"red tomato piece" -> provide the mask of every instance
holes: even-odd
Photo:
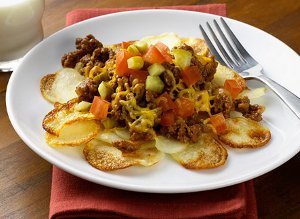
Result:
[[[127,76],[129,75],[129,71],[127,61],[132,55],[129,51],[122,49],[116,53],[116,73],[120,76]]]
[[[152,64],[157,63],[161,64],[161,63],[165,62],[165,59],[158,49],[154,46],[150,46],[146,52],[143,56],[144,61],[149,63]]]
[[[121,44],[121,48],[126,49],[135,42],[133,41],[125,41],[127,42],[122,42]]]
[[[170,50],[166,45],[161,42],[157,42],[155,45],[155,46],[160,52],[165,59],[165,61],[171,64],[172,63],[172,59],[170,55]]]
[[[174,124],[175,122],[175,114],[173,110],[168,110],[170,111],[163,112],[161,116],[161,119],[160,124],[163,126],[170,126]]]
[[[186,118],[194,114],[195,110],[195,106],[194,102],[187,98],[181,97],[180,97],[175,100],[176,109],[175,107],[176,116],[177,115],[183,118]]]
[[[213,114],[210,118],[210,121],[213,127],[215,128],[217,135],[224,133],[227,129],[226,121],[224,117],[222,112],[214,115]]]
[[[228,91],[233,99],[235,99],[242,90],[242,87],[238,84],[236,80],[232,79],[227,79],[224,84],[224,89]]]
[[[110,104],[110,103],[105,100],[101,99],[102,98],[98,96],[94,96],[94,98],[91,107],[89,111],[90,113],[94,114],[97,119],[103,119],[107,117],[108,111]]]
[[[130,76],[134,78],[134,79],[138,79],[139,83],[145,83],[146,81],[147,76],[149,75],[148,72],[149,71],[139,70],[130,70]]]
[[[200,72],[199,73],[199,68],[196,66],[188,66],[190,67],[186,67],[181,73],[182,78],[185,84],[188,86],[194,85],[194,84],[202,79],[202,76]]]
[[[162,110],[163,112],[168,111],[174,109],[175,109],[176,106],[174,102],[169,94],[165,92],[166,93],[161,94],[157,99],[157,105],[162,108]]]

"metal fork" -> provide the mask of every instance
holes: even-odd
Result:
[[[293,112],[300,120],[300,98],[279,84],[263,74],[263,68],[245,49],[236,37],[223,18],[220,18],[221,22],[223,26],[227,33],[229,40],[227,38],[220,27],[216,20],[213,21],[216,29],[219,35],[219,38],[218,38],[208,22],[206,22],[207,26],[216,45],[218,49],[217,50],[201,25],[199,25],[200,29],[205,40],[211,52],[221,64],[229,67],[237,72],[246,79],[255,79],[260,81],[264,83],[278,95],[281,99]],[[222,45],[219,39],[220,38],[224,41]],[[222,53],[222,57],[218,51],[218,50]],[[222,46],[225,45],[226,49]]]

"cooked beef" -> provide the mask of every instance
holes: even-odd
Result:
[[[103,67],[105,62],[109,59],[109,58],[114,56],[114,52],[110,49],[103,47],[103,44],[96,39],[93,35],[89,34],[84,38],[77,38],[75,43],[76,45],[76,50],[68,53],[63,56],[61,60],[62,65],[63,67],[67,67],[74,68],[76,64],[76,63],[80,62],[82,63],[82,67],[81,72],[83,75],[85,67],[89,70],[94,66],[96,66]]]
[[[82,50],[86,52],[86,54],[88,53],[92,53],[95,49],[99,47],[103,47],[102,43],[97,40],[92,34],[88,34],[85,38],[77,38],[75,43],[76,45],[76,49],[78,50]]]
[[[153,140],[153,135],[151,133],[141,132],[137,132],[133,130],[131,130],[130,135],[130,140],[135,141],[144,141]]]
[[[218,64],[215,60],[213,56],[212,58],[212,62],[208,62],[204,67],[204,70],[202,71],[202,75],[204,79],[205,82],[209,82],[213,80],[215,72],[216,72],[216,69]]]
[[[68,53],[64,55],[63,56],[61,60],[61,63],[63,67],[74,68],[76,64],[84,54],[84,52],[80,50],[75,50],[77,51],[73,51]]]
[[[90,102],[92,101],[94,96],[98,96],[99,95],[98,90],[98,86],[89,78],[87,78],[77,86],[75,91],[76,91],[77,94],[80,101],[86,101]]]
[[[169,70],[173,73],[176,83],[178,83],[180,78],[181,78],[180,74],[180,69],[173,64],[171,64],[166,62],[161,65],[163,65],[165,69]],[[162,78],[164,82],[167,87],[170,87],[172,84],[173,79],[165,72],[162,74]]]
[[[215,96],[213,102],[212,113],[218,113],[222,112],[225,118],[229,118],[230,114],[230,112],[233,108],[234,107],[232,99],[229,93],[225,91],[226,90],[220,88],[219,90],[218,88],[218,92]]]
[[[154,92],[147,90],[146,91],[146,95],[145,95],[147,103],[148,102],[155,102],[155,100],[158,96],[158,94]]]
[[[199,124],[188,125],[186,121],[184,119],[180,118],[179,118],[174,125],[170,126],[164,126],[160,128],[159,132],[163,135],[169,138],[173,138],[185,143],[190,142],[197,142],[199,136],[202,131],[201,125]]]
[[[245,96],[239,99],[234,100],[234,102],[235,110],[242,113],[244,117],[249,118],[256,121],[261,121],[262,119],[262,113],[263,113],[265,109],[266,108],[257,104],[252,105],[250,102],[249,98]]]

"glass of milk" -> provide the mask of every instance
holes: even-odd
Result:
[[[19,59],[27,53],[32,47],[43,39],[42,17],[44,9],[44,0],[0,0],[0,64],[0,68],[3,67],[1,64],[9,64],[13,60]]]

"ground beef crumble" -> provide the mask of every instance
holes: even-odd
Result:
[[[266,108],[257,104],[250,104],[250,102],[249,98],[245,96],[245,97],[240,98],[235,100],[234,101],[235,110],[242,113],[244,117],[249,118],[256,121],[261,121],[262,119],[262,113],[263,113],[265,109]]]
[[[159,133],[169,138],[173,138],[185,143],[192,142],[197,142],[198,140],[198,138],[202,131],[201,125],[200,124],[196,124],[188,125],[184,119],[180,118],[179,118],[174,125],[170,126],[162,126],[159,131]]]

